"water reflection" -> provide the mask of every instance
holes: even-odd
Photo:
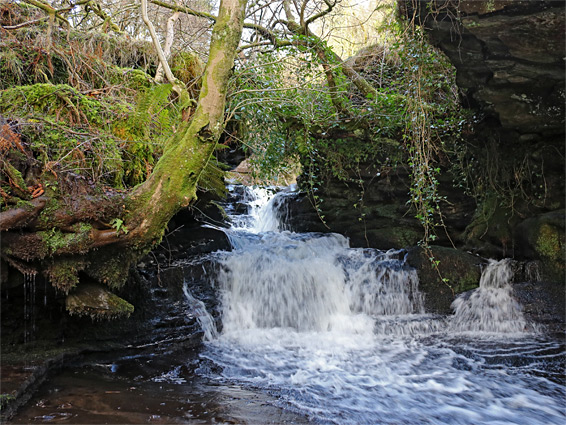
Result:
[[[308,423],[304,417],[273,406],[273,400],[268,395],[242,388],[236,385],[212,383],[194,374],[194,353],[180,353],[139,354],[133,353],[117,358],[115,354],[111,356],[90,356],[85,363],[68,369],[45,384],[23,410],[9,422],[14,424],[35,423],[129,424],[152,423],[156,424],[171,423],[209,424],[216,423],[241,424],[295,424]]]

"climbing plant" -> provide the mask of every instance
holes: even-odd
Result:
[[[423,226],[423,246],[435,240],[437,231],[442,225],[441,204],[443,200],[438,193],[438,174],[449,161],[451,144],[447,141],[457,136],[465,121],[460,108],[455,82],[455,71],[446,58],[428,43],[424,34],[414,23],[391,20],[381,30],[387,33],[382,44],[365,47],[351,63],[360,63],[359,73],[373,86],[373,91],[363,92],[343,77],[342,64],[332,61],[331,54],[322,61],[319,54],[305,46],[318,40],[308,40],[295,49],[291,47],[260,55],[252,68],[243,69],[237,82],[232,104],[234,117],[241,118],[241,132],[259,170],[269,174],[277,173],[292,158],[300,158],[303,171],[303,184],[317,205],[322,200],[318,188],[331,177],[359,186],[360,192],[364,190],[359,168],[364,164],[372,163],[378,167],[408,166],[412,181],[409,193],[416,217]],[[334,85],[329,84],[326,77],[331,63]],[[319,48],[326,52],[327,46],[319,44]]]

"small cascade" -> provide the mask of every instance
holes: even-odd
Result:
[[[196,318],[200,325],[204,333],[203,340],[206,341],[210,341],[218,337],[218,333],[214,319],[207,310],[205,305],[202,301],[197,299],[191,294],[186,281],[184,281],[182,289],[189,306],[189,315]]]
[[[341,330],[357,333],[375,332],[375,318],[394,315],[411,315],[424,313],[422,296],[418,290],[418,278],[415,270],[407,267],[400,251],[383,252],[372,249],[351,249],[346,238],[338,234],[299,234],[280,230],[281,207],[288,192],[283,191],[273,194],[264,189],[247,188],[243,198],[248,200],[250,206],[245,214],[230,214],[233,226],[228,233],[234,249],[219,260],[222,266],[218,278],[223,308],[223,324],[225,332],[258,328],[291,328],[299,332]],[[385,333],[391,333],[384,321],[379,327]]]
[[[226,330],[258,328],[288,327],[300,331],[329,331],[341,326],[355,315],[365,315],[368,323],[371,316],[392,315],[403,315],[423,312],[422,296],[417,289],[418,280],[415,271],[406,267],[395,251],[385,253],[375,250],[348,249],[348,240],[339,234],[318,235],[309,239],[288,232],[264,234],[245,248],[233,253],[222,260],[223,269],[218,278],[219,286],[222,290],[222,303],[224,307],[223,321]],[[368,329],[363,328],[350,330],[364,332]]]
[[[222,332],[216,335],[205,330],[207,341],[200,355],[206,362],[202,372],[210,379],[264,391],[277,397],[282,405],[306,414],[312,422],[330,424],[419,424],[526,423],[540,425],[564,422],[560,404],[564,393],[546,379],[534,379],[532,372],[546,355],[545,347],[540,357],[531,353],[540,342],[529,342],[523,334],[515,338],[526,326],[520,307],[511,295],[509,261],[491,262],[484,272],[478,290],[453,302],[455,314],[449,318],[425,314],[416,271],[405,263],[405,251],[350,248],[348,240],[340,234],[292,233],[279,223],[285,192],[273,194],[245,188],[244,196],[253,204],[228,211],[234,225],[228,232],[233,245],[232,251],[215,253],[213,258],[219,269],[214,284],[221,302]],[[208,330],[213,321],[204,308],[185,290],[189,299],[203,328]],[[465,332],[489,332],[489,338],[466,338]],[[553,345],[549,350],[552,357],[558,349]],[[501,374],[502,367],[513,372]]]
[[[351,311],[375,315],[402,315],[415,313],[424,314],[423,296],[418,289],[418,278],[416,270],[406,266],[404,256],[401,258],[402,251],[392,250],[386,252],[370,249],[349,249],[341,259],[347,274],[347,288]]]
[[[251,187],[244,187],[241,203],[247,206],[247,211],[243,214],[227,209],[226,211],[232,223],[231,228],[232,232],[244,231],[256,234],[262,232],[279,231],[279,220],[275,211],[277,202],[274,201],[276,190],[271,188]],[[229,186],[228,191],[235,191],[234,186]]]
[[[512,295],[512,288],[510,283],[512,278],[512,272],[509,258],[500,261],[490,260],[482,274],[479,287],[468,296],[460,296],[451,304],[455,313],[450,322],[450,330],[458,332],[522,333],[527,329],[527,323],[523,315],[522,308]]]

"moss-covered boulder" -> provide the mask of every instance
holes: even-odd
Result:
[[[428,312],[447,314],[451,312],[450,306],[456,295],[462,292],[477,288],[479,284],[481,275],[481,265],[485,261],[481,258],[456,249],[437,246],[433,246],[429,250],[419,247],[412,248],[408,253],[407,262],[418,270],[419,282],[419,290],[425,294],[425,307]]]
[[[564,283],[565,278],[566,248],[565,241],[565,223],[566,217],[565,210],[562,209],[526,219],[517,227],[518,255],[525,258],[534,258],[540,260],[542,267],[542,279]]]
[[[82,284],[76,288],[76,290],[68,295],[66,299],[66,307],[68,312],[72,315],[91,317],[93,320],[110,319],[121,317],[129,317],[134,310],[133,306],[125,300],[110,292],[102,286],[95,284]]]

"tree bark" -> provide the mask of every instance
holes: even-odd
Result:
[[[125,222],[129,225],[134,224],[131,238],[136,242],[151,243],[160,240],[167,223],[178,210],[187,205],[196,198],[197,183],[203,171],[208,164],[224,126],[224,110],[226,98],[227,86],[242,31],[246,4],[247,0],[222,0],[219,14],[213,29],[208,61],[205,71],[197,107],[191,121],[184,126],[170,142],[149,179],[135,190],[127,201],[128,216]]]
[[[322,40],[317,36],[307,27],[313,22],[331,11],[335,3],[327,3],[328,9],[306,19],[303,17],[302,21],[303,25],[296,22],[291,12],[291,1],[284,0],[284,5],[287,21],[282,21],[292,35],[303,35],[308,37],[315,43],[309,43],[307,47],[314,47],[318,55],[329,55],[325,62],[329,69],[336,67],[341,67],[343,73],[358,89],[366,97],[376,95],[376,89],[360,75],[353,68],[348,62],[343,60],[333,51],[330,48],[322,49]],[[301,44],[301,46],[306,44],[300,40],[295,40],[291,41],[284,39],[282,35],[260,25],[253,23],[246,23],[243,27],[255,31],[272,44],[275,48]],[[217,18],[215,16],[205,13],[196,11],[187,7],[174,5],[161,0],[148,0],[154,4],[175,11],[179,11],[190,15],[204,18],[215,22]],[[290,15],[292,19],[288,19]]]
[[[164,55],[166,60],[168,61],[170,57],[171,53],[171,49],[174,39],[174,25],[180,15],[180,11],[176,11],[168,18],[166,28],[166,37],[165,44],[163,50]],[[161,61],[156,71],[155,81],[159,83],[163,82],[164,73],[164,69]]]
[[[141,0],[142,19],[148,28],[155,48],[158,55],[160,66],[167,79],[172,85],[173,90],[178,94],[180,100],[181,108],[187,107],[190,96],[183,83],[175,78],[168,64],[167,56],[162,48],[158,37],[154,27],[148,16],[147,9],[147,0]]]
[[[53,211],[48,211],[49,194],[31,201],[28,206],[0,213],[0,229],[4,231],[2,241],[2,258],[22,272],[34,273],[41,269],[47,270],[53,285],[67,292],[74,286],[81,272],[113,288],[120,287],[126,277],[129,266],[161,239],[168,223],[175,213],[196,199],[197,184],[213,153],[224,126],[224,115],[227,87],[237,49],[241,36],[247,0],[221,0],[219,14],[213,29],[209,56],[196,109],[191,121],[182,125],[170,141],[149,178],[125,197],[119,196],[107,202],[114,213],[103,215],[107,217],[115,217],[114,224],[98,225],[95,217],[75,223],[64,218],[67,222],[58,222]]]

